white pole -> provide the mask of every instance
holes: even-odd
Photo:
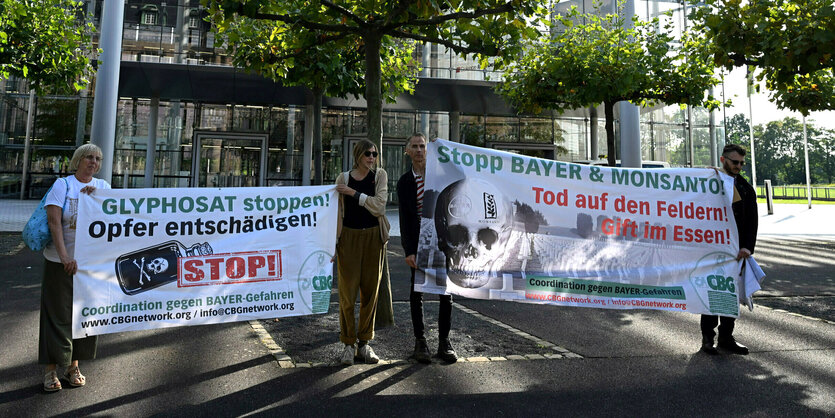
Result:
[[[593,106],[589,108],[589,133],[590,137],[589,158],[591,160],[597,160],[599,156],[598,130],[599,128],[597,108]]]
[[[30,145],[32,133],[32,128],[34,116],[34,111],[35,91],[34,87],[30,86],[27,121],[24,146],[23,169],[21,179],[20,198],[21,200],[25,199],[27,178],[29,169],[29,163]]]
[[[717,145],[716,120],[716,110],[709,110],[709,124],[710,158],[710,162],[711,166],[715,167],[719,167],[719,159]],[[713,96],[714,92],[713,87],[710,87],[709,91],[709,95]]]
[[[802,118],[803,124],[803,134],[804,152],[805,166],[807,189],[807,194],[808,208],[811,209],[812,207],[810,175],[808,151],[807,130],[806,117],[804,114]]]
[[[124,15],[124,0],[105,0],[101,24],[100,45],[102,52],[96,78],[96,84],[93,109],[93,116],[91,132],[91,142],[101,147],[103,157],[102,167],[96,176],[111,184],[114,154],[119,75],[120,69],[122,32]]]
[[[622,101],[618,103],[619,107],[620,131],[620,156],[622,167],[631,167],[640,168],[642,164],[640,128],[640,107],[626,101]],[[636,14],[635,5],[635,0],[625,0],[623,13],[625,20],[625,28],[633,28],[632,17]],[[609,153],[614,153],[616,150],[608,150]]]
[[[756,170],[753,125],[752,99],[753,75],[749,68],[747,76],[748,87],[747,91],[749,106],[749,130],[750,150],[751,170],[753,186],[756,194],[757,186]]]

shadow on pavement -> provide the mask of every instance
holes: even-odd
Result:
[[[594,368],[587,365],[565,365],[554,369],[535,362],[515,363],[516,382],[509,382],[507,387],[481,387],[476,390],[470,389],[477,381],[460,382],[479,373],[446,373],[437,367],[416,365],[402,366],[379,366],[344,378],[341,371],[330,369],[308,369],[287,374],[244,390],[200,403],[157,410],[156,416],[225,416],[249,414],[261,416],[386,416],[558,416],[702,416],[709,415],[738,416],[826,416],[826,412],[803,406],[812,389],[807,385],[789,381],[751,359],[739,357],[710,358],[696,354],[683,363],[680,359],[644,362],[642,368],[628,370],[629,366],[603,363]],[[159,394],[183,383],[198,384],[198,378],[164,385],[158,389],[66,412],[66,416],[84,415],[103,412],[114,406],[126,404],[133,400]],[[485,365],[475,372],[488,372]]]

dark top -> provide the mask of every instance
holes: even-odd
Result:
[[[346,196],[343,199],[345,205],[344,210],[343,226],[355,229],[364,229],[379,226],[379,220],[365,208],[360,206],[358,198]],[[375,172],[369,171],[368,175],[361,180],[355,180],[349,173],[347,185],[358,192],[371,196],[375,196]]]
[[[399,214],[401,237],[401,242],[406,256],[412,255],[416,254],[420,230],[420,218],[417,212],[417,184],[411,168],[399,178],[397,185],[397,191],[399,206]]]
[[[732,208],[737,226],[738,231],[740,248],[746,248],[753,253],[755,248],[758,225],[758,213],[756,197],[756,193],[753,187],[741,176],[736,175],[734,185],[740,195],[741,200],[732,204]]]

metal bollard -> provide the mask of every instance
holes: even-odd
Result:
[[[771,180],[764,180],[765,191],[767,207],[769,216],[774,214],[773,205],[773,191],[772,187]]]

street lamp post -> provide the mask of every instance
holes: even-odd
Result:
[[[752,180],[755,192],[756,194],[757,186],[755,154],[753,127],[752,97],[753,81],[753,74],[749,68],[746,78],[747,80],[747,92],[749,108],[749,129],[750,151],[751,170]]]
[[[803,140],[804,148],[805,170],[806,175],[807,195],[808,208],[811,209],[812,205],[811,200],[811,190],[810,175],[809,162],[808,151],[807,130],[806,117],[804,114],[802,118],[803,126]]]

